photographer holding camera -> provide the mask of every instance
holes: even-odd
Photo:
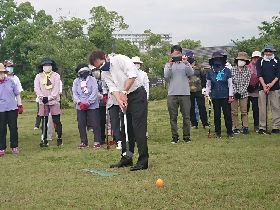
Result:
[[[190,111],[191,103],[190,96],[189,77],[193,75],[194,71],[192,67],[188,61],[188,57],[182,56],[182,48],[178,45],[174,45],[171,49],[170,61],[165,65],[164,72],[164,77],[168,84],[168,91],[167,104],[170,117],[171,130],[172,134],[172,139],[171,144],[177,144],[179,140],[177,124],[178,110],[179,106],[183,117],[183,140],[187,143],[191,142],[190,135]]]

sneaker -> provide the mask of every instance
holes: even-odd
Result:
[[[226,136],[229,138],[234,138],[234,134],[232,133],[230,133]]]
[[[93,132],[93,128],[88,128],[88,132]]]
[[[240,134],[240,129],[235,129],[237,128],[233,129],[233,134]]]
[[[258,126],[254,126],[254,130],[257,134],[259,131],[259,127]]]
[[[243,133],[244,135],[248,135],[249,133],[249,132],[248,128],[244,127],[243,129]]]
[[[78,148],[81,149],[85,149],[89,147],[89,146],[83,143],[81,143]]]
[[[5,154],[5,150],[0,150],[0,157],[3,157]]]
[[[259,129],[259,132],[257,132],[261,135],[267,134],[267,132],[263,129]]]
[[[215,133],[215,138],[221,139],[222,137],[220,133]]]
[[[198,126],[191,126],[192,129],[198,129]]]
[[[62,146],[63,144],[62,140],[63,139],[59,138],[57,140],[57,146]]]
[[[116,149],[121,150],[122,148],[122,141],[118,141],[117,144],[117,145]]]
[[[48,147],[49,145],[48,141],[46,140],[42,141],[41,140],[40,147]]]
[[[185,139],[184,137],[184,142],[186,143],[190,143],[191,141],[190,137],[186,137]]]
[[[175,137],[173,137],[171,143],[173,144],[177,144],[179,141],[179,139]]]
[[[272,129],[271,133],[274,134],[279,134],[280,132],[280,130],[278,129]]]
[[[14,155],[18,155],[19,153],[19,149],[17,148],[12,148],[12,152]]]
[[[38,127],[34,127],[34,130],[38,130],[40,128]]]
[[[203,128],[208,130],[210,127],[209,125],[205,125],[204,127],[203,125]]]
[[[99,143],[94,143],[94,144],[93,148],[96,149],[100,149],[101,148],[101,144]]]

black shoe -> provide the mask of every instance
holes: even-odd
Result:
[[[63,139],[59,138],[57,140],[57,146],[62,146],[63,144],[62,140]]]
[[[184,140],[185,143],[190,143],[191,141],[190,137],[185,137]]]
[[[172,137],[171,143],[173,144],[177,144],[179,142],[179,138],[177,137]]]
[[[41,141],[40,146],[41,147],[48,147],[49,145],[48,140],[43,140],[45,141]]]
[[[280,130],[278,129],[272,129],[271,133],[275,134],[279,134],[280,132]]]
[[[133,165],[133,163],[132,158],[126,159],[128,158],[122,157],[120,161],[117,163],[110,165],[110,168],[115,168],[128,167]]]
[[[137,163],[136,165],[130,168],[130,171],[133,171],[144,170],[148,169],[148,163],[144,164]]]
[[[222,138],[220,133],[215,133],[215,138],[221,139]]]
[[[267,132],[263,129],[259,129],[259,132],[257,132],[261,135],[267,134]]]
[[[235,129],[237,128],[233,129],[233,134],[240,134],[241,133],[240,129]]]
[[[226,136],[229,138],[234,138],[234,134],[232,133],[230,133]]]

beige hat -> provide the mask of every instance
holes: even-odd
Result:
[[[0,72],[5,72],[6,74],[7,71],[4,66],[3,63],[0,63]]]
[[[132,57],[132,62],[135,63],[143,64],[143,63],[140,58],[141,57],[136,56],[134,57]]]
[[[236,64],[238,60],[242,60],[246,61],[246,65],[248,65],[250,63],[250,59],[247,53],[245,52],[239,52],[237,58],[236,57],[235,62]]]
[[[251,57],[253,58],[254,57],[262,57],[261,52],[257,51],[255,51],[253,52]]]

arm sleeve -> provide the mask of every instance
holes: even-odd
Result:
[[[77,90],[77,86],[78,82],[76,78],[73,83],[72,90],[73,96],[73,100],[75,104],[77,104],[81,102],[80,98],[79,97],[78,91]]]
[[[200,75],[201,79],[201,84],[203,88],[206,87],[206,73],[204,71],[200,70],[200,73],[201,77]]]
[[[58,74],[56,74],[54,81],[53,88],[51,92],[51,96],[50,94],[49,99],[51,101],[53,100],[57,100],[60,93],[60,75]]]
[[[144,83],[144,87],[147,93],[147,99],[149,99],[149,81],[148,76],[145,72],[144,82],[142,83]]]
[[[167,63],[164,68],[164,77],[166,81],[169,81],[172,75],[172,65],[169,63]]]
[[[187,77],[194,75],[194,71],[191,65],[187,62],[188,63],[185,63],[186,68],[185,66],[186,75],[189,76]]]
[[[110,92],[110,93],[114,92],[118,92],[120,91],[119,89],[114,82],[112,77],[111,73],[106,71],[107,72],[102,72],[102,76],[106,84],[107,85]]]
[[[40,81],[39,74],[37,74],[34,81],[34,91],[35,91],[37,96],[39,99],[43,97],[44,97],[42,91],[41,92]]]
[[[232,97],[233,95],[233,87],[232,78],[230,78],[232,77],[228,78],[228,82],[229,92],[229,96]]]
[[[92,88],[92,92],[87,101],[89,103],[87,104],[92,104],[96,102],[98,93],[98,85],[96,79],[94,77],[90,77],[92,78],[88,81],[91,83]]]
[[[258,59],[257,63],[256,64],[257,75],[258,77],[262,77],[263,76],[262,73],[262,68],[261,64],[263,59]]]
[[[135,65],[130,58],[126,56],[121,56],[123,57],[117,57],[115,58],[119,60],[118,61],[122,68],[120,69],[123,70],[126,75],[127,73],[127,77],[130,79],[133,78],[137,78],[137,71],[138,71]]]
[[[15,78],[15,82],[17,86],[19,91],[22,92],[23,92],[22,84],[21,83],[18,77],[16,75],[14,76]]]
[[[210,96],[211,90],[211,82],[212,81],[208,80],[206,82],[206,96]]]

